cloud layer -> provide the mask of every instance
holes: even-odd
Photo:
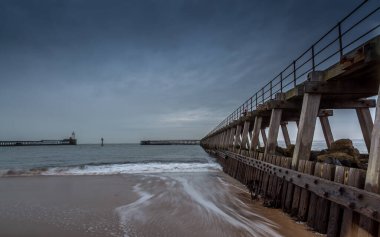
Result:
[[[74,129],[82,142],[96,142],[102,137],[111,142],[136,142],[144,138],[201,138],[244,100],[252,94],[285,65],[306,48],[319,36],[361,1],[292,1],[271,1],[227,0],[217,1],[177,0],[161,1],[113,0],[109,1],[87,0],[50,1],[45,0],[0,1],[0,107],[2,112],[0,118],[1,139],[36,139],[65,137]]]

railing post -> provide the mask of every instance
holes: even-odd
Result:
[[[262,89],[262,102],[264,105],[264,86]]]
[[[282,71],[280,74],[280,91],[282,94],[283,90],[283,80]]]
[[[341,22],[339,22],[338,25],[338,33],[339,41],[339,45],[340,59],[342,59],[343,55],[343,48],[342,37],[341,26]]]
[[[315,57],[314,46],[313,44],[311,48],[312,58],[312,70],[315,71]]]
[[[293,73],[294,81],[293,79],[294,85],[295,88],[296,86],[296,61],[293,61]]]
[[[272,99],[272,93],[273,95],[272,90],[272,81],[270,81],[270,99]]]

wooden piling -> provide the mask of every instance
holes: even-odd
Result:
[[[363,136],[368,152],[370,151],[371,141],[371,135],[373,128],[373,123],[369,108],[356,108],[356,111],[359,122],[362,132]]]
[[[280,124],[281,121],[282,111],[281,109],[273,109],[271,115],[270,122],[269,126],[268,139],[267,143],[265,147],[265,151],[264,155],[266,156],[269,155],[274,154],[277,145],[277,141]]]
[[[258,116],[256,116],[254,122],[254,124],[252,134],[251,146],[251,150],[256,150],[259,144],[259,138],[262,122],[262,117]]]
[[[287,122],[281,122],[281,129],[284,139],[286,147],[289,147],[291,144],[290,138],[287,127]]]
[[[329,148],[330,150],[331,146],[331,145],[334,141],[333,135],[331,129],[329,121],[327,116],[320,116],[319,118],[322,129],[326,143],[328,149]]]
[[[303,100],[300,118],[299,127],[296,140],[292,163],[292,168],[296,169],[298,165],[300,159],[308,160],[309,159],[312,143],[316,122],[317,117],[319,110],[319,106],[321,98],[320,94],[305,93]],[[310,81],[318,81],[322,80],[323,73],[315,71],[309,74]]]

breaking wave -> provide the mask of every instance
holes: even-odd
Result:
[[[169,163],[155,162],[147,163],[132,163],[110,164],[93,164],[64,167],[51,167],[35,168],[27,170],[6,170],[0,171],[0,176],[22,176],[45,175],[101,175],[124,174],[153,173],[187,172],[205,172],[220,171],[221,169],[220,165],[214,162],[210,163],[189,162],[185,163]]]

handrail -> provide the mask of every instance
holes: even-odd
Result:
[[[320,38],[316,41],[305,51],[288,65],[278,74],[244,102],[205,136],[207,137],[222,128],[239,119],[247,113],[256,109],[258,105],[262,104],[269,100],[272,100],[277,93],[281,93],[287,89],[291,89],[295,87],[306,80],[306,75],[310,72],[322,69],[323,64],[334,57],[339,57],[339,61],[343,57],[344,53],[353,45],[380,27],[380,23],[370,28],[364,33],[357,35],[350,39],[345,38],[348,34],[359,27],[362,23],[367,21],[376,13],[380,11],[380,5],[368,13],[363,14],[353,23],[347,22],[370,0],[364,0],[335,25],[330,29]],[[335,32],[337,36],[330,40],[326,38]],[[342,27],[345,23],[349,24],[343,32]]]

